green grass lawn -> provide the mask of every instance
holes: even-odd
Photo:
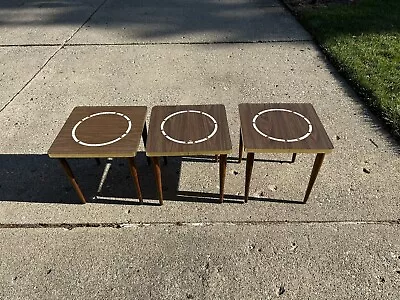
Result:
[[[352,85],[374,110],[379,115],[390,125],[396,135],[400,137],[400,0],[359,0],[357,4],[347,5],[330,5],[326,7],[310,8],[305,9],[300,12],[300,20],[307,29],[311,32],[341,73],[350,81]]]

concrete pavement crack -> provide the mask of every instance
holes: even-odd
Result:
[[[10,100],[3,105],[4,106],[0,108],[0,113],[5,109],[6,109],[8,105],[12,103],[15,98],[35,79],[51,60],[56,56],[59,51],[65,47],[65,46],[75,35],[93,16],[108,0],[104,0],[91,14],[80,27],[76,30],[60,45],[61,44],[53,45],[58,47],[54,53],[44,62],[30,79],[14,94]]]
[[[271,225],[347,225],[373,225],[396,226],[400,226],[400,219],[396,220],[358,220],[336,221],[227,221],[205,222],[155,222],[117,223],[49,223],[28,223],[24,224],[12,223],[4,223],[0,224],[0,229],[26,229],[49,228],[62,228],[66,229],[85,228],[131,228],[138,227],[161,226],[188,226],[197,227],[221,225],[232,226],[248,226]]]
[[[213,45],[236,44],[259,44],[282,43],[297,43],[310,42],[313,40],[307,39],[298,39],[294,40],[269,40],[247,41],[217,41],[183,42],[132,42],[110,43],[71,43],[67,44],[63,43],[64,48],[67,47],[73,47],[96,46],[143,46],[150,45],[148,46],[157,45]],[[48,44],[14,44],[0,45],[0,48],[15,47],[53,47],[61,45],[59,44],[46,43]],[[74,35],[85,25],[83,24],[73,35]],[[67,42],[73,37],[72,35]]]
[[[259,44],[282,43],[299,43],[310,42],[313,40],[307,39],[298,39],[294,40],[268,40],[246,41],[239,41],[241,40],[233,41],[199,41],[177,42],[133,42],[111,43],[70,43],[66,46],[70,47],[93,46],[127,46],[164,45],[213,45],[236,44]]]

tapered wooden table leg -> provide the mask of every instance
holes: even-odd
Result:
[[[254,160],[254,153],[249,153],[247,154],[246,165],[246,170],[245,189],[245,203],[249,202],[248,201],[249,191],[251,178]]]
[[[78,196],[83,204],[87,203],[86,202],[86,200],[78,184],[68,163],[65,158],[59,158],[59,160],[69,179]]]
[[[143,129],[142,134],[143,143],[146,149],[147,141],[147,126],[145,121]],[[150,165],[151,161],[150,159],[146,154],[147,164]],[[164,164],[167,165],[167,158],[165,157],[163,157],[164,161]]]
[[[145,121],[142,132],[142,135],[143,143],[146,148],[147,140],[147,126]]]
[[[309,196],[326,153],[330,153],[334,147],[321,122],[313,106],[309,103],[240,103],[239,108],[240,124],[241,136],[244,148],[248,155],[246,166],[245,202],[247,202],[249,190],[251,173],[254,162],[254,153],[283,153],[292,154],[292,158],[291,163],[294,163],[299,153],[310,153],[317,154],[304,200],[305,203]]]
[[[151,112],[148,136],[148,142],[146,150],[153,163],[158,165],[153,166],[161,201],[162,201],[161,173],[158,160],[162,157],[192,157],[205,156],[213,160],[214,154],[220,154],[220,171],[221,191],[220,200],[223,201],[223,196],[226,168],[227,154],[231,153],[232,149],[225,107],[221,104],[209,104],[205,105],[184,105],[162,106],[154,106]],[[225,155],[224,159],[221,155]]]
[[[313,186],[317,177],[319,171],[322,165],[325,155],[325,153],[318,153],[315,160],[311,174],[310,179],[306,192],[304,199],[304,204],[308,199],[310,194]]]
[[[152,160],[153,168],[155,176],[158,194],[159,196],[159,201],[160,205],[163,205],[163,198],[162,183],[160,166],[158,157],[153,157],[151,158]]]
[[[238,161],[240,164],[242,160],[243,150],[243,143],[241,130],[240,128],[240,132],[239,147],[239,157]]]
[[[142,135],[143,143],[146,149],[147,141],[147,126],[145,121],[142,132]],[[149,164],[150,166],[150,158],[146,156],[148,166]]]
[[[143,203],[143,200],[140,185],[138,177],[137,169],[135,164],[134,157],[129,157],[131,158],[128,158],[130,169],[132,176],[133,177],[135,186],[136,186],[137,196],[141,204]]]
[[[226,173],[227,159],[227,155],[225,154],[221,154],[219,157],[219,162],[220,168],[219,173],[220,171],[220,203],[223,203],[224,194],[224,190]]]

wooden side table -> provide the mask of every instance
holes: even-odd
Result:
[[[226,172],[227,154],[232,152],[232,148],[224,105],[180,105],[178,106],[156,106],[152,109],[149,127],[149,135],[146,150],[148,156],[152,159],[160,202],[162,203],[163,199],[161,173],[159,162],[159,157],[164,156],[184,156],[207,155],[219,155],[220,173],[220,202],[223,202],[224,187]]]
[[[250,182],[254,160],[254,153],[293,153],[293,162],[297,153],[317,153],[309,182],[304,199],[304,203],[308,199],[324,159],[326,153],[330,153],[334,148],[323,126],[311,104],[279,103],[254,104],[246,103],[239,105],[240,122],[241,126],[240,134],[239,155],[239,161],[241,161],[243,150],[247,152],[245,190],[245,202],[248,201]]]
[[[67,175],[83,204],[87,202],[66,159],[69,158],[97,158],[122,157],[128,159],[131,173],[133,177],[136,188],[139,201],[143,202],[137,171],[134,159],[136,155],[141,135],[146,145],[147,134],[147,130],[145,121],[147,109],[145,106],[128,106],[88,107],[83,106],[79,107],[75,107],[48,151],[49,157],[59,159]]]

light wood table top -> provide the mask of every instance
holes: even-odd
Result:
[[[272,103],[258,104],[247,103],[243,104],[239,104],[239,108],[241,128],[244,149],[246,152],[261,153],[328,153],[332,151],[333,146],[323,126],[312,105],[308,103],[303,103],[299,104],[293,103]]]
[[[48,151],[49,156],[55,158],[91,158],[114,157],[134,157],[136,154],[144,126],[147,109],[145,106],[102,106],[94,107],[83,106],[79,107],[75,107]]]
[[[150,120],[148,138],[146,150],[148,156],[169,156],[202,155],[208,155],[227,154],[232,152],[232,146],[227,121],[226,113],[224,105],[217,104],[215,105],[189,105],[167,106],[157,106],[153,107]]]

